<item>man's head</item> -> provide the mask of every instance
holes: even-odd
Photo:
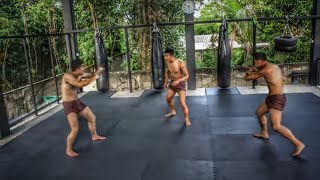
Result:
[[[174,49],[170,48],[166,48],[164,52],[164,57],[165,61],[167,61],[172,60],[172,59],[174,56]]]
[[[83,68],[82,64],[80,60],[72,60],[70,65],[71,67],[70,66],[72,73],[73,73],[77,75],[80,75],[84,73],[84,66]]]
[[[255,63],[255,67],[259,68],[264,66],[268,63],[267,56],[265,53],[259,52],[257,53],[255,53],[254,58]]]

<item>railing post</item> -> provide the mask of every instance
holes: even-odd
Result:
[[[26,38],[27,37],[23,38],[23,45],[25,54],[25,58],[27,66],[28,74],[29,82],[31,90],[33,103],[35,114],[38,115],[37,107],[36,104],[36,100],[34,92],[34,88],[32,78],[32,74],[29,60],[27,51],[26,42]]]
[[[191,22],[193,24],[186,24],[185,26],[185,30],[186,50],[186,57],[187,61],[186,64],[189,75],[189,78],[187,82],[187,86],[188,90],[196,90],[197,86],[196,85],[196,69],[195,50],[195,46],[194,27],[194,23],[193,25],[194,19],[194,15],[193,13],[191,14],[185,14],[185,21],[189,23]]]
[[[132,84],[131,71],[131,67],[130,56],[130,52],[129,41],[128,28],[125,28],[125,32],[126,46],[127,61],[128,67],[128,72],[129,84],[130,92],[132,92]]]
[[[64,21],[64,32],[76,29],[76,27],[74,15],[74,0],[61,0],[63,17]],[[70,61],[76,59],[78,55],[77,56],[78,51],[76,33],[69,33],[69,46],[68,55],[72,55],[68,57]]]
[[[2,138],[9,136],[11,134],[10,129],[6,107],[5,100],[3,92],[3,89],[4,83],[2,75],[0,78],[0,136]]]
[[[320,69],[318,69],[317,62],[317,61],[320,57],[320,50],[319,52],[320,46],[320,19],[313,19],[312,22],[312,39],[310,54],[309,76],[309,85],[313,86],[318,84],[320,82],[317,82],[317,77],[320,72]],[[320,15],[320,0],[313,0],[313,10],[312,15]]]
[[[72,56],[72,52],[70,38],[70,34],[66,34],[65,37],[67,51],[69,62],[68,60],[69,64],[68,63],[69,67],[69,70],[71,70],[71,61],[73,60]]]
[[[52,52],[52,48],[50,36],[48,36],[48,40],[49,50],[51,63],[53,76],[55,84],[55,87],[57,99],[57,104],[59,104],[59,96],[58,85],[56,75],[54,64],[54,62]]]
[[[252,49],[253,60],[252,65],[254,65],[254,58],[256,51],[256,36],[257,38],[256,33],[256,23],[254,20],[252,25],[253,31],[253,51]],[[252,89],[255,89],[255,85],[256,87],[257,80],[253,80],[252,83]]]

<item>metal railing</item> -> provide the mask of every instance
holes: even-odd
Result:
[[[192,21],[180,22],[164,23],[160,23],[156,24],[160,27],[165,26],[190,25],[203,24],[222,23],[222,21],[231,22],[252,22],[253,39],[253,53],[256,53],[257,29],[256,22],[271,21],[287,20],[320,19],[320,15],[311,15],[309,16],[294,16],[272,17],[266,17],[252,18],[230,19],[209,20],[205,21]],[[129,44],[128,29],[137,28],[153,27],[153,24],[146,24],[144,25],[133,25],[119,26],[109,27],[99,28],[101,31],[114,30],[124,29],[125,33],[126,48],[127,52],[128,71],[129,87],[131,93],[132,91],[132,83],[131,78],[132,80],[130,61],[131,61],[130,56],[130,49]],[[78,33],[93,32],[96,30],[94,29],[83,29],[79,30],[69,30],[65,32],[67,33]],[[254,89],[257,83],[255,79],[252,82],[252,88]]]
[[[51,34],[29,35],[7,36],[0,36],[0,39],[5,39],[12,38],[23,39],[22,43],[25,56],[25,62],[27,66],[28,74],[28,85],[21,87],[5,92],[2,93],[3,96],[20,91],[27,88],[30,88],[32,96],[31,95],[32,101],[33,110],[27,113],[18,116],[18,117],[8,120],[10,123],[10,127],[11,127],[22,121],[24,119],[32,115],[38,115],[38,112],[43,109],[54,103],[55,103],[59,104],[60,98],[60,96],[58,88],[58,82],[57,78],[62,76],[64,74],[57,74],[54,67],[54,60],[52,50],[52,45],[50,37],[53,36],[61,36],[67,34],[65,33],[61,33],[57,34]],[[32,72],[30,64],[30,60],[28,54],[27,38],[31,38],[29,37],[47,37],[49,51],[50,61],[52,73],[53,76],[36,82],[33,82],[32,77]],[[51,80],[54,80],[55,88],[55,95],[57,99],[39,107],[37,107],[36,99],[35,90],[34,86]]]

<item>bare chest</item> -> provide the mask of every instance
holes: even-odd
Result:
[[[181,70],[178,64],[172,64],[168,66],[168,71],[169,69],[170,73],[176,75],[181,74]]]
[[[67,92],[65,91],[73,92],[77,90],[77,88],[73,86],[69,83],[65,81],[64,80],[63,78],[61,86],[63,92],[64,91]]]

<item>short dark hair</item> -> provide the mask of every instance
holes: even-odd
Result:
[[[70,63],[70,65],[71,71],[75,71],[76,69],[80,68],[82,64],[80,60],[72,60]]]
[[[173,48],[167,47],[164,52],[164,53],[168,53],[169,54],[174,55],[174,49]]]
[[[257,52],[256,54],[255,52],[254,59],[255,60],[260,60],[267,61],[267,55],[265,53],[261,52]]]

